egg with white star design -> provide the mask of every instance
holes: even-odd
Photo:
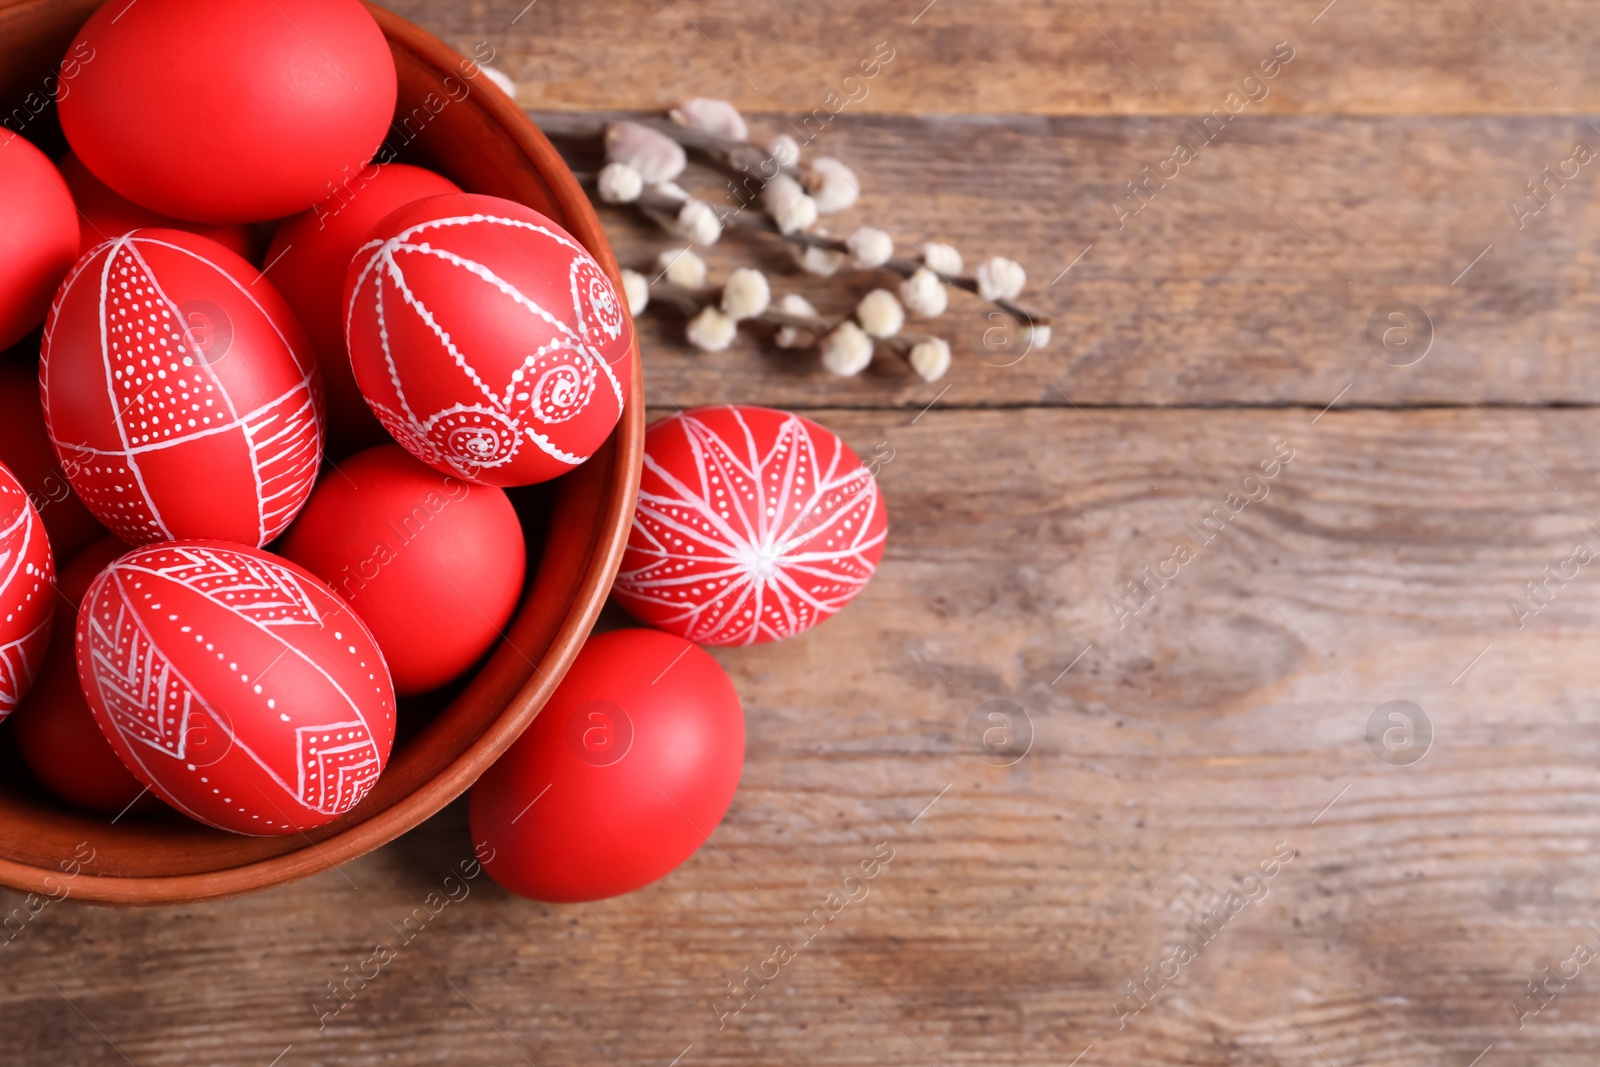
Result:
[[[873,473],[837,435],[805,417],[764,407],[731,405],[690,410],[659,420],[647,430],[643,474],[632,529],[612,595],[639,620],[704,645],[748,645],[794,636],[836,613],[866,585],[883,554],[887,533],[887,513]]]

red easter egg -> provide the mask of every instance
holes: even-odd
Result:
[[[52,448],[43,420],[38,375],[32,367],[0,362],[0,462],[7,466],[23,486],[45,525],[53,552],[62,559],[71,559],[106,533],[71,489]]]
[[[100,730],[84,696],[77,673],[75,650],[76,610],[91,583],[107,565],[129,550],[126,544],[106,535],[61,569],[56,586],[63,600],[55,614],[50,646],[36,681],[11,721],[24,762],[50,791],[78,807],[114,815],[127,810],[147,810],[161,807],[159,801],[128,771]]]
[[[44,659],[51,637],[51,622],[56,604],[54,560],[42,520],[29,501],[26,491],[9,470],[0,465],[0,720],[11,714],[28,691]]]
[[[352,262],[345,290],[347,340],[356,381],[374,413],[399,443],[432,467],[487,485],[523,485],[554,478],[586,460],[608,436],[619,419],[631,381],[632,324],[612,285],[591,255],[550,219],[516,202],[481,195],[455,194],[418,201],[385,217]]]
[[[44,319],[54,292],[78,255],[78,220],[71,194],[59,171],[37,147],[9,130],[0,129],[0,348],[6,348],[20,340]]]
[[[836,434],[801,416],[760,406],[717,406],[679,413],[652,424],[646,432],[644,467],[631,533],[612,595],[637,619],[697,642],[714,645],[748,645],[793,636],[834,614],[865,586],[882,555],[887,533],[887,514],[873,474]]]
[[[286,528],[311,491],[322,451],[319,387],[308,341],[282,299],[248,262],[214,242],[179,230],[141,230],[103,245],[80,259],[62,285],[48,319],[39,369],[47,429],[70,483],[93,515],[129,544],[191,538],[216,538],[260,546]]]
[[[256,835],[286,835],[322,825],[355,806],[377,782],[394,738],[394,694],[382,656],[366,627],[349,607],[309,573],[267,552],[218,541],[183,541],[134,549],[105,569],[90,587],[79,613],[76,638],[77,672],[98,725],[129,770],[167,803],[213,827]]]
[[[701,649],[671,635],[649,630],[622,630],[591,637],[538,717],[471,790],[469,808],[473,840],[487,846],[485,867],[499,884],[520,895],[547,902],[591,901],[640,889],[676,868],[706,841],[728,808],[740,779],[745,749],[744,717],[736,690],[718,663]]]
[[[183,230],[209,238],[247,259],[252,259],[256,250],[255,237],[250,227],[242,225],[214,225],[187,222],[140,206],[124,198],[95,177],[74,154],[69,152],[58,164],[62,176],[70,189],[78,211],[80,235],[78,255],[83,254],[103,242],[141,228],[166,228]]]
[[[393,59],[380,28],[358,0],[276,0],[241,2],[206,0],[120,0],[102,6],[81,28],[70,54],[93,50],[59,104],[61,125],[75,153],[102,181],[130,200],[170,216],[208,222],[248,222],[290,215],[326,197],[347,172],[358,171],[378,150],[396,106],[397,85]]]
[[[266,255],[267,273],[305,328],[317,356],[325,393],[330,454],[341,455],[390,440],[357,389],[346,347],[342,295],[347,272],[354,255],[379,221],[400,207],[424,197],[460,191],[449,179],[419,167],[395,163],[370,166],[342,182],[336,194],[282,223]]]
[[[432,690],[460,675],[493,645],[515,610],[525,573],[525,544],[519,521],[505,492],[497,487],[474,485],[426,466],[391,443],[350,456],[320,480],[301,515],[277,547],[281,554],[322,579],[350,604],[366,622],[390,666],[396,693],[408,695]]]

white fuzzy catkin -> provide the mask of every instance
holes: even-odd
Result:
[[[517,86],[513,79],[503,72],[495,68],[485,65],[479,65],[478,69],[484,74],[514,102],[517,96]]]
[[[689,321],[686,328],[686,337],[690,344],[699,349],[710,352],[722,351],[730,345],[737,333],[736,322],[717,308],[707,306]]]
[[[715,210],[702,200],[689,199],[682,207],[676,219],[674,231],[697,246],[713,246],[721,236],[722,226]]]
[[[930,242],[922,246],[923,261],[931,269],[948,278],[954,278],[962,273],[964,264],[962,256],[958,249],[948,244],[934,242]]]
[[[780,209],[774,211],[773,216],[782,233],[788,234],[805,231],[815,224],[819,213],[816,201],[807,195],[785,201]]]
[[[871,361],[873,350],[873,340],[855,323],[846,321],[822,338],[821,353],[823,366],[832,373],[846,377],[860,374]]]
[[[795,256],[802,269],[808,273],[825,277],[833,275],[842,267],[845,261],[844,253],[816,246],[806,246],[796,250]]]
[[[772,140],[767,148],[770,157],[778,166],[783,167],[794,166],[800,159],[800,147],[796,139],[787,134],[781,134]]]
[[[1035,324],[1022,327],[1021,337],[1031,348],[1044,348],[1048,346],[1052,335],[1051,326]]]
[[[911,313],[922,318],[935,318],[944,312],[948,305],[948,291],[938,275],[926,267],[920,267],[909,277],[903,280],[899,288],[900,299]]]
[[[748,138],[748,127],[738,110],[728,101],[718,99],[697,97],[686,100],[670,111],[670,118],[677,124],[744,143]]]
[[[639,172],[645,182],[653,184],[671,181],[684,171],[686,164],[686,156],[683,147],[663,134],[638,123],[623,121],[610,124],[606,129],[605,140],[607,161],[625,163]]]
[[[687,201],[691,198],[689,193],[674,181],[666,181],[652,184],[650,188],[653,193],[678,201]]]
[[[829,213],[845,210],[855,203],[859,195],[859,184],[854,171],[835,157],[818,157],[813,159],[805,175],[804,186],[816,202],[820,212]]]
[[[724,286],[721,301],[721,309],[730,319],[737,321],[756,317],[766,311],[771,301],[770,287],[764,274],[759,270],[747,268],[733,270]]]
[[[894,249],[892,238],[884,231],[870,227],[861,227],[846,240],[851,253],[853,264],[859,268],[868,269],[880,266],[892,258]]]
[[[805,193],[799,182],[788,176],[780,174],[767,184],[763,193],[765,207],[778,226],[781,233],[789,234],[808,229],[817,219],[817,206],[815,201]]]
[[[895,336],[905,323],[905,312],[893,293],[881,288],[872,290],[861,299],[856,310],[856,316],[864,331],[872,337],[882,339]]]
[[[915,372],[923,379],[930,382],[938,380],[947,372],[951,362],[951,352],[947,342],[938,338],[930,338],[913,346],[909,355],[909,362]]]
[[[692,289],[698,289],[705,285],[707,272],[706,263],[691,250],[686,248],[665,250],[658,255],[658,264],[664,273],[666,280],[672,284]]]
[[[979,264],[975,276],[981,297],[986,300],[1008,299],[1018,296],[1026,285],[1026,274],[1020,263],[1001,257],[993,257]]]
[[[639,316],[649,305],[649,281],[643,274],[624,268],[621,272],[625,296],[629,309],[630,315]]]
[[[817,318],[816,309],[804,297],[794,293],[790,293],[783,296],[777,303],[777,310],[785,314],[797,317]],[[791,325],[778,328],[775,339],[776,344],[782,348],[793,348],[802,347],[809,342],[809,333]]]
[[[642,176],[629,164],[618,162],[606,163],[598,173],[597,188],[601,200],[608,203],[629,203],[638,199],[643,192],[644,184]]]

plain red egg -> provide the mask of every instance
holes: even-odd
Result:
[[[474,485],[426,466],[392,443],[356,454],[322,477],[302,513],[276,549],[324,581],[354,608],[367,624],[389,664],[396,692],[404,696],[434,689],[460,675],[494,644],[516,608],[525,573],[525,544],[518,518],[503,489]]]
[[[392,56],[380,28],[358,0],[138,0],[102,5],[80,30],[69,55],[93,50],[59,105],[61,125],[75,153],[96,176],[126,198],[165,215],[205,222],[249,222],[287,216],[327,197],[346,175],[360,170],[378,150],[396,106],[397,84]]]
[[[75,651],[76,610],[91,583],[107,565],[128,551],[128,546],[113,537],[104,536],[60,570],[57,586],[61,599],[54,620],[49,650],[33,687],[11,719],[22,757],[39,780],[56,795],[81,808],[111,814],[160,808],[160,802],[127,770],[97,725],[84,696],[77,673]]]
[[[217,538],[260,546],[284,530],[310,493],[322,453],[319,385],[309,343],[280,295],[247,261],[208,239],[181,230],[139,230],[84,255],[63,284],[47,321],[39,371],[46,423],[60,463],[89,510],[113,533],[132,544],[188,538]]]
[[[312,574],[259,549],[216,541],[185,541],[134,549],[103,570],[87,592],[78,616],[76,651],[79,678],[98,725],[128,769],[167,803],[213,827],[256,835],[283,835],[320,826],[352,808],[372,789],[388,757],[394,736],[394,694],[382,656],[363,622]]]
[[[72,559],[106,533],[71,489],[55,455],[44,424],[37,371],[30,366],[0,362],[0,462],[7,466],[22,485],[43,521],[54,553],[61,559]]]
[[[307,332],[317,357],[325,390],[329,455],[337,457],[390,440],[357,390],[345,342],[342,294],[351,258],[381,219],[402,206],[428,196],[460,191],[449,179],[419,167],[393,162],[382,166],[372,165],[343,181],[334,195],[282,223],[266,255],[267,276],[275,284]]]
[[[51,635],[51,622],[56,606],[54,559],[42,520],[29,501],[26,491],[9,470],[0,465],[0,720],[9,715],[26,695],[45,658]]]
[[[77,257],[79,237],[77,215],[69,188],[54,164],[34,145],[8,130],[0,128],[0,350],[16,343],[44,319],[55,290]]]
[[[209,238],[247,259],[253,260],[256,252],[255,235],[249,226],[239,225],[191,223],[142,207],[116,193],[92,174],[75,155],[69,152],[58,163],[59,170],[71,191],[77,209],[80,231],[79,256],[101,243],[141,228],[165,228],[183,230]]]
[[[352,262],[345,288],[346,335],[356,382],[370,407],[394,439],[433,468],[487,485],[524,485],[557,477],[586,460],[615,428],[631,384],[632,324],[612,285],[591,255],[560,227],[536,211],[506,199],[456,193],[416,202],[384,218]]]
[[[488,845],[485,866],[497,883],[520,895],[547,902],[591,901],[633,891],[669,873],[700,847],[720,822],[738,786],[745,750],[744,715],[732,682],[711,655],[678,637],[650,630],[622,630],[591,637],[542,711],[507,753],[488,770],[470,792],[470,818],[473,841]]]
[[[866,585],[883,553],[889,524],[874,475],[836,434],[802,416],[755,406],[718,406],[678,413],[651,424],[646,433],[644,467],[633,525],[613,592],[614,599],[637,619],[697,642],[714,645],[747,645],[793,636],[837,612]]]

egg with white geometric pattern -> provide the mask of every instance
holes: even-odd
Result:
[[[320,384],[308,341],[287,305],[260,272],[237,254],[206,238],[178,230],[142,229],[103,243],[80,257],[58,292],[47,321],[39,366],[47,431],[69,483],[96,518],[122,540],[135,544],[190,538],[218,538],[259,547],[288,526],[310,493],[323,450]]]
[[[0,464],[0,720],[13,712],[31,685],[48,649],[56,598],[54,560],[43,523],[21,484],[7,468]]]
[[[718,406],[681,412],[651,424],[646,435],[643,474],[632,529],[612,596],[639,620],[704,645],[749,645],[793,636],[836,613],[866,585],[884,551],[888,525],[885,507],[873,474],[837,435],[805,417],[761,406]]]
[[[353,807],[374,788],[395,738],[394,693],[386,663],[366,626],[344,602],[310,573],[270,553],[220,541],[179,541],[134,549],[111,564],[92,584],[79,611],[76,636],[77,674],[96,722],[130,772],[169,805],[212,827],[253,835],[287,835],[325,824]]]

